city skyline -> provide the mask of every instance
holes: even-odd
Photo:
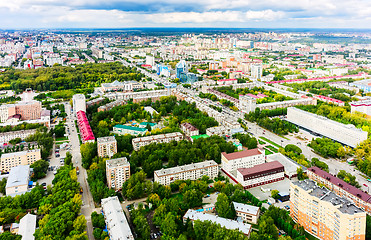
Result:
[[[65,28],[113,28],[158,27],[211,27],[234,28],[354,28],[368,28],[371,21],[371,2],[364,0],[342,1],[329,0],[321,1],[298,1],[286,0],[282,1],[268,0],[261,2],[257,2],[234,0],[230,1],[220,0],[212,1],[198,0],[188,0],[180,2],[173,0],[163,0],[159,1],[145,0],[138,2],[130,0],[116,0],[104,1],[100,0],[88,1],[84,0],[74,1],[38,0],[40,1],[19,0],[11,2],[0,1],[0,18],[3,29]]]

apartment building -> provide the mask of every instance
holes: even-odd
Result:
[[[97,110],[99,112],[104,111],[108,111],[117,106],[121,106],[127,103],[127,101],[121,100],[118,100],[114,101],[99,107]]]
[[[290,214],[294,221],[303,226],[307,232],[322,240],[347,240],[354,239],[365,240],[366,224],[366,212],[356,206],[351,202],[324,187],[319,187],[316,182],[308,179],[302,181],[290,182]]]
[[[186,222],[188,218],[189,219],[193,222],[197,220],[204,221],[209,221],[216,224],[220,224],[221,227],[225,227],[227,229],[240,231],[248,237],[250,236],[251,230],[251,225],[233,220],[224,218],[218,216],[197,211],[192,209],[189,209],[183,217],[183,222]]]
[[[86,112],[86,102],[85,95],[83,94],[74,94],[72,98],[73,106],[73,110],[74,114],[78,114],[76,113],[80,111]]]
[[[227,172],[231,172],[238,169],[239,168],[250,168],[256,165],[261,164],[265,162],[265,152],[257,148],[255,149],[246,150],[239,152],[230,153],[222,152],[221,154],[222,170]]]
[[[233,203],[236,214],[236,216],[245,222],[247,222],[253,224],[257,224],[260,212],[260,208],[255,206],[235,202],[231,202]]]
[[[104,215],[107,228],[109,236],[111,240],[135,240],[133,235],[128,221],[117,196],[106,198],[101,200],[102,210]]]
[[[83,143],[90,142],[94,142],[95,140],[94,134],[90,126],[88,119],[87,119],[85,111],[84,111],[81,110],[76,113],[77,117],[77,121],[81,138],[81,139]]]
[[[162,134],[149,136],[141,137],[136,138],[132,139],[132,144],[135,151],[138,151],[141,147],[154,143],[158,143],[156,144],[163,143],[168,143],[172,141],[180,141],[184,139],[183,135],[179,132],[173,132],[175,133]]]
[[[147,128],[141,128],[132,126],[122,125],[115,125],[113,128],[113,133],[117,134],[122,135],[128,134],[138,136],[136,135],[144,134],[148,131]]]
[[[322,184],[338,195],[342,197],[346,198],[354,203],[358,207],[365,211],[371,215],[371,195],[370,195],[338,178],[317,167],[312,167],[307,169],[307,174],[310,179],[318,183],[318,184]]]
[[[285,172],[284,167],[281,163],[277,161],[272,161],[274,162],[269,162],[261,164],[256,165],[250,168],[237,168],[237,175],[236,179],[231,179],[236,181],[242,185],[246,189],[263,185],[283,180],[285,177]]]
[[[4,172],[9,172],[11,168],[16,167],[20,165],[30,165],[34,163],[36,161],[41,159],[41,153],[40,149],[34,149],[36,150],[19,151],[21,152],[6,153],[1,155],[1,161],[0,170]]]
[[[114,136],[106,136],[108,137],[103,137],[97,138],[97,144],[98,156],[101,157],[107,157],[111,158],[113,155],[117,153],[117,142]]]
[[[196,180],[200,178],[205,175],[212,179],[218,176],[218,164],[213,160],[206,161],[170,168],[158,170],[154,172],[154,181],[155,181],[163,185],[169,185],[173,182],[177,180]]]
[[[121,189],[124,182],[129,179],[130,175],[130,164],[125,156],[124,158],[119,158],[108,160],[106,162],[106,171],[107,183],[109,188],[114,188],[115,190],[119,190]]]
[[[187,122],[180,124],[180,128],[184,133],[185,135],[189,137],[197,135],[199,135],[199,131],[196,127],[191,124]]]
[[[5,187],[6,195],[9,196],[14,196],[23,194],[29,191],[30,170],[30,166],[28,165],[18,165],[20,166],[13,167],[11,168],[7,182]]]
[[[0,122],[4,123],[5,122],[7,121],[9,117],[16,115],[16,111],[15,104],[4,104],[0,106]]]
[[[231,129],[224,126],[218,126],[216,127],[211,127],[206,129],[206,134],[210,136],[214,135],[223,136],[227,135],[231,135]]]
[[[0,133],[0,144],[7,143],[11,140],[18,138],[23,139],[27,138],[27,137],[36,133],[36,129],[31,129],[27,130],[13,131]]]
[[[23,121],[28,120],[32,120],[39,119],[41,118],[42,106],[41,102],[33,100],[29,101],[27,101],[19,102],[15,104],[4,104],[0,106],[0,121],[4,123],[8,121],[8,119],[14,116],[18,117],[18,119]]]

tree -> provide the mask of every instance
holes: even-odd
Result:
[[[272,198],[277,199],[279,198],[279,191],[277,190],[272,190],[271,193]]]
[[[236,214],[234,208],[233,204],[230,202],[226,194],[222,193],[220,193],[217,198],[217,201],[215,205],[218,216],[231,219],[234,219]]]
[[[105,220],[103,215],[101,214],[96,213],[98,212],[92,212],[91,217],[92,224],[94,228],[99,228],[104,229],[105,227]]]
[[[194,189],[190,189],[192,190],[187,190],[183,195],[183,203],[186,209],[197,207],[202,205],[202,196],[203,196],[202,192],[199,191]]]
[[[301,167],[297,168],[297,176],[299,180],[303,180],[307,178],[308,178]]]
[[[5,196],[6,192],[6,190],[5,192],[7,180],[8,179],[4,178],[0,181],[0,193],[4,194]]]
[[[170,212],[165,216],[161,225],[161,231],[168,236],[172,237],[176,237],[178,235],[177,232],[177,228],[176,219],[174,215]]]
[[[59,124],[54,127],[55,138],[56,137],[62,137],[64,136],[66,132],[65,131],[65,127],[63,122],[60,122]]]
[[[65,163],[67,165],[71,165],[72,163],[72,156],[70,152],[66,152]]]
[[[87,142],[89,143],[82,144],[80,147],[80,150],[82,158],[83,167],[86,169],[90,169],[89,168],[92,163],[93,158],[97,156],[97,145],[94,141],[94,143]]]
[[[29,167],[33,168],[33,171],[32,180],[36,181],[34,180],[40,179],[46,176],[47,171],[49,166],[49,163],[47,161],[43,160],[39,160],[35,162]]]

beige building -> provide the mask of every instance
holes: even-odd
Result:
[[[41,118],[42,105],[41,102],[34,100],[31,101],[23,102],[16,103],[16,114],[18,114],[21,116],[20,120],[32,120]]]
[[[347,240],[354,239],[365,240],[366,226],[366,212],[356,206],[351,202],[346,199],[339,196],[324,187],[320,187],[312,180],[307,179],[303,181],[290,182],[290,214],[294,221],[303,226],[306,231],[318,238],[322,240]]]
[[[17,131],[6,132],[0,133],[0,144],[7,143],[11,140],[17,138],[24,139],[31,135],[35,134],[36,133],[36,129],[31,129],[27,130],[23,130]]]
[[[14,196],[26,193],[29,189],[30,169],[30,165],[21,165],[11,168],[5,189],[7,197],[8,196]]]
[[[155,181],[163,185],[169,185],[173,182],[177,180],[196,180],[200,178],[205,175],[212,179],[218,176],[218,172],[219,168],[217,163],[213,160],[206,161],[170,168],[158,170],[154,172],[154,181]]]
[[[139,150],[141,146],[142,147],[148,145],[152,143],[158,143],[156,144],[163,143],[168,143],[172,141],[180,141],[184,139],[183,135],[179,132],[173,132],[175,133],[162,134],[149,136],[141,137],[136,138],[132,139],[132,144],[135,151]]]
[[[191,124],[187,122],[180,124],[180,128],[184,133],[185,135],[189,137],[197,135],[199,135],[199,131],[196,127]]]
[[[114,136],[106,136],[108,137],[103,137],[97,138],[97,144],[98,156],[101,157],[107,157],[111,158],[113,155],[117,153],[117,142]]]
[[[130,175],[130,164],[125,156],[124,158],[120,158],[108,160],[106,162],[106,171],[107,183],[109,188],[114,188],[115,190],[119,190],[121,189],[124,182],[129,179]]]
[[[245,151],[230,153],[228,154],[224,152],[221,153],[221,158],[222,166],[221,166],[224,171],[231,172],[236,170],[239,168],[250,168],[256,166],[254,165],[263,164],[265,161],[265,152],[260,150],[257,147],[256,149],[244,150]]]
[[[255,206],[244,204],[235,202],[231,202],[233,203],[236,214],[236,216],[241,218],[244,222],[252,223],[253,224],[257,224],[260,212],[260,208]]]
[[[1,155],[1,161],[0,170],[4,172],[9,172],[12,167],[16,167],[20,165],[30,165],[34,163],[36,161],[41,159],[41,153],[40,149],[34,149],[36,150],[20,151],[21,152],[6,153]]]

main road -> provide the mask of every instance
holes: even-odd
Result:
[[[83,190],[82,197],[82,201],[83,203],[81,208],[81,212],[85,217],[87,221],[87,233],[89,239],[94,239],[93,233],[93,229],[91,219],[91,213],[95,207],[93,199],[87,181],[87,172],[82,166],[82,160],[80,150],[80,142],[75,124],[75,118],[71,111],[71,106],[68,102],[65,105],[65,110],[67,114],[67,120],[66,122],[67,126],[70,130],[69,139],[70,139],[72,159],[73,164],[76,168],[78,165],[80,174],[78,176],[78,181],[80,185]]]

